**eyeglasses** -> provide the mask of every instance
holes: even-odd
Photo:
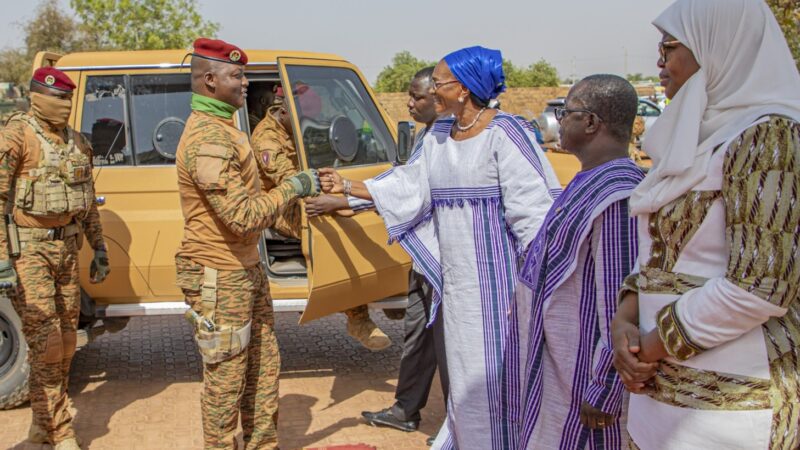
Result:
[[[676,47],[681,42],[677,40],[672,40],[670,41],[662,41],[658,43],[658,49],[660,57],[658,63],[664,65],[662,64],[666,64],[667,58],[667,49],[671,49]]]
[[[589,110],[585,109],[571,109],[564,107],[555,107],[554,110],[554,114],[557,121],[560,122],[570,113],[581,112],[590,114],[595,115],[598,119],[602,121],[601,117],[595,113]]]
[[[442,82],[432,81],[433,89],[435,92],[443,86],[454,83],[458,83],[460,81],[456,80],[451,80]]]

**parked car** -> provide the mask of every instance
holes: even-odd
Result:
[[[548,101],[546,106],[542,113],[537,120],[541,131],[542,137],[545,143],[557,142],[559,139],[559,125],[554,112],[555,108],[564,106],[565,99],[562,96]],[[637,115],[643,118],[645,123],[645,131],[639,138],[635,144],[641,145],[641,141],[649,128],[660,115],[662,110],[654,103],[646,98],[640,98],[638,108]]]

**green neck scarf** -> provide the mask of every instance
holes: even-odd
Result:
[[[205,96],[193,93],[191,99],[191,110],[204,112],[226,119],[230,120],[238,108],[224,102]]]

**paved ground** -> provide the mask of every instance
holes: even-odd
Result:
[[[199,403],[202,379],[201,360],[194,347],[189,327],[181,317],[144,317],[133,319],[125,330],[117,334],[103,336],[79,351],[73,364],[70,385],[77,432],[86,449],[202,449],[202,436]],[[281,348],[282,364],[279,434],[281,448],[290,449],[345,444],[367,443],[381,449],[406,449],[425,448],[425,438],[437,430],[444,413],[439,382],[435,380],[428,407],[423,411],[423,421],[419,432],[408,433],[366,425],[360,415],[361,410],[376,410],[392,404],[401,351],[402,321],[388,321],[381,312],[372,311],[372,316],[394,341],[393,346],[383,352],[371,353],[346,336],[344,315],[338,314],[301,327],[296,324],[297,313],[278,313],[276,319],[276,328]],[[30,410],[27,405],[10,411],[0,411],[0,448],[37,448],[23,444],[30,422]]]

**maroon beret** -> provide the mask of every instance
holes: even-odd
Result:
[[[193,45],[193,55],[207,59],[240,65],[246,65],[248,61],[246,53],[238,47],[221,40],[202,38],[198,38]]]
[[[65,73],[54,67],[47,66],[36,69],[33,74],[32,82],[37,83],[46,87],[66,92],[71,92],[77,87]]]

